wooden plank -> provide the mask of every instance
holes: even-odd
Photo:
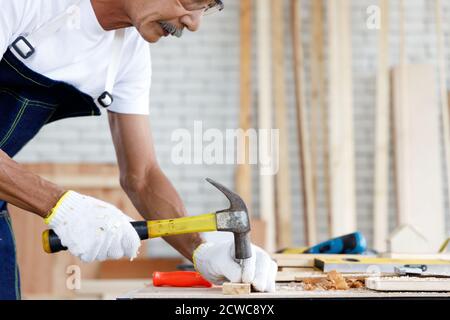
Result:
[[[431,65],[408,65],[404,64],[393,69],[393,101],[395,153],[396,183],[399,223],[400,227],[411,225],[427,240],[429,253],[437,252],[440,246],[445,239],[445,227],[443,191],[442,181],[438,107],[435,68]],[[415,244],[405,239],[410,249],[415,251]],[[423,248],[416,253],[422,253]]]
[[[353,259],[360,258],[362,255],[352,255],[330,254],[274,254],[270,256],[277,262],[278,267],[314,267],[314,260],[318,258],[342,258]]]
[[[408,253],[425,253],[430,252],[430,246],[427,239],[423,236],[421,232],[417,230],[414,226],[410,225],[402,225],[394,230],[390,236],[388,242],[388,247],[389,251],[395,252]]]
[[[312,267],[280,267],[279,270],[279,272],[311,272]]]
[[[183,263],[183,259],[179,258],[139,258],[141,259],[136,259],[131,262],[126,259],[105,261],[100,264],[98,275],[98,279],[127,279],[132,278],[147,279],[151,279],[153,272],[157,271],[164,272],[168,272],[177,270],[177,266]]]
[[[258,126],[260,130],[259,141],[259,153],[263,155],[269,163],[272,159],[267,159],[271,149],[272,110],[271,61],[271,31],[270,0],[259,0],[257,3],[257,19],[258,41],[258,68],[259,72],[258,79],[258,94],[259,98],[258,103]],[[274,252],[276,246],[275,213],[274,190],[274,176],[268,172],[270,164],[266,163],[264,164],[260,163],[260,171],[259,180],[260,188],[259,192],[260,196],[260,209],[261,217],[266,221],[266,242],[265,249],[270,252]]]
[[[447,196],[450,202],[450,122],[449,101],[447,91],[447,70],[445,44],[445,36],[443,28],[442,5],[441,0],[435,0],[436,27],[437,39],[438,67],[439,65],[439,85],[441,113],[440,117],[441,121],[443,136],[444,162],[446,173],[446,182]]]
[[[252,41],[252,0],[240,0],[240,17],[240,109],[239,120],[240,128],[245,131],[241,141],[238,141],[238,151],[242,152],[243,159],[238,159],[238,165],[236,171],[236,191],[242,198],[246,204],[250,214],[252,211],[252,173],[249,155],[250,142],[245,133],[251,128],[252,122]]]
[[[313,271],[316,269],[312,268],[307,269],[310,271],[306,272],[296,272],[282,271],[278,272],[276,278],[276,282],[292,282],[296,281],[296,278],[299,277],[311,275],[316,274],[323,274],[323,272],[321,271]]]
[[[376,125],[375,151],[374,196],[374,247],[377,251],[382,252],[386,251],[387,247],[388,233],[389,227],[388,223],[389,179],[389,152],[390,112],[389,108],[390,104],[389,73],[389,0],[380,0],[381,22],[381,30],[379,31],[377,85],[376,108]]]
[[[315,279],[325,279],[329,276],[327,275],[329,274],[319,271],[308,274],[300,274],[296,276],[295,277],[295,281],[301,281]],[[344,279],[355,280],[364,280],[368,278],[372,277],[375,275],[372,273],[353,273],[349,274],[343,273],[341,275]]]
[[[371,278],[367,278],[365,283],[367,288],[378,291],[415,291],[419,292],[428,291],[450,291],[450,279],[432,278],[424,278],[402,277],[386,277],[388,278],[380,277],[375,277]]]
[[[385,253],[381,255],[381,257],[395,259],[412,259],[433,260],[437,260],[435,259],[441,260],[450,261],[450,254],[441,253],[437,254],[418,254],[398,253]]]
[[[314,128],[316,126],[321,133],[322,139],[322,157],[323,163],[322,167],[323,177],[322,181],[323,187],[323,191],[326,205],[327,223],[328,230],[331,231],[331,217],[329,179],[330,174],[329,169],[329,144],[328,121],[328,110],[326,104],[325,55],[325,49],[324,12],[325,8],[322,0],[311,1],[311,95],[312,121],[313,125],[311,146],[312,150],[313,184],[313,188],[315,197],[315,203],[317,207],[318,181],[318,174],[319,170],[317,157],[319,153],[314,149],[318,147],[318,143],[314,141],[315,137],[320,134]],[[318,115],[314,115],[317,111]],[[332,233],[329,233],[330,238]]]
[[[377,298],[418,297],[417,293],[392,293],[388,294],[364,289],[353,291],[354,290],[340,291],[336,290],[324,292],[320,291],[306,291],[302,288],[296,289],[290,285],[282,284],[278,284],[276,293],[252,293],[248,295],[231,296],[223,295],[221,287],[205,288],[183,288],[155,287],[151,286],[138,290],[134,290],[120,297],[124,299],[212,299],[218,298],[219,299],[280,299],[293,298],[298,299],[327,298],[331,299],[356,298]],[[444,298],[450,296],[450,293],[434,293],[430,292],[419,295],[422,297],[439,297]]]
[[[305,234],[306,243],[309,247],[317,242],[316,217],[316,208],[311,165],[310,140],[308,131],[306,107],[304,91],[304,71],[303,66],[304,62],[301,33],[302,34],[300,9],[301,9],[299,0],[291,0],[291,13],[293,53],[294,74],[297,118],[297,125],[299,144],[299,159],[301,180]]]
[[[285,51],[284,34],[285,36],[284,23],[285,19],[284,14],[284,1],[271,1],[272,9],[272,34],[273,44],[272,48],[273,70],[273,82],[275,111],[276,127],[279,131],[279,169],[276,176],[276,202],[277,224],[277,248],[292,247],[292,205],[290,175],[289,135],[288,126],[288,115],[286,99],[285,72]]]
[[[149,285],[151,281],[144,279],[127,279],[125,280],[83,280],[80,290],[74,290],[74,299],[80,299],[85,300],[89,299],[102,300],[116,300],[118,296],[120,296],[129,291],[138,288],[145,288],[145,286]]]
[[[251,293],[251,284],[245,283],[224,283],[222,287],[222,293],[225,295],[247,295]]]
[[[260,247],[264,247],[265,245],[266,228],[266,224],[264,220],[252,218],[250,222],[251,224],[251,233],[250,233],[252,244],[254,244]]]
[[[332,222],[331,227],[331,233],[332,237],[356,231],[355,171],[354,148],[353,98],[351,41],[350,0],[328,1],[329,55],[329,101],[330,133],[330,181]]]
[[[319,169],[318,164],[318,150],[319,142],[318,138],[319,132],[319,109],[323,108],[324,98],[324,70],[323,57],[324,53],[323,42],[323,4],[322,0],[311,1],[311,44],[310,48],[311,58],[311,103],[310,107],[311,129],[311,160],[312,174],[314,194],[317,195],[318,181],[318,173]],[[315,199],[316,203],[317,205],[317,199]]]
[[[435,274],[439,273],[450,273],[450,261],[438,260],[404,259],[395,259],[362,257],[358,259],[327,258],[319,258],[315,259],[315,267],[325,272],[329,272],[333,270],[344,273],[364,273],[368,272],[377,273],[395,273],[395,267],[402,267],[406,265],[427,265],[427,272]]]

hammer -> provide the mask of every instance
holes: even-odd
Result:
[[[224,194],[230,202],[230,208],[206,214],[190,217],[186,217],[174,219],[147,221],[141,221],[131,222],[141,240],[146,240],[150,238],[154,238],[193,233],[202,232],[220,231],[231,232],[234,234],[235,249],[235,258],[241,261],[251,257],[250,222],[247,208],[241,197],[217,182],[209,178],[205,179]],[[55,253],[61,251],[68,250],[62,244],[56,233],[52,230],[45,230],[42,235],[44,251],[48,253]]]

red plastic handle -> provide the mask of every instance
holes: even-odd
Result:
[[[203,278],[198,272],[186,271],[177,271],[173,272],[153,272],[153,285],[157,287],[161,286],[184,287],[212,287],[211,283]]]

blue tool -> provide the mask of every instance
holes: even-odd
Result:
[[[361,254],[365,252],[367,248],[367,243],[365,237],[360,232],[357,232],[338,237],[321,243],[305,250],[304,253],[315,254]]]

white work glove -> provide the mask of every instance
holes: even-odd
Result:
[[[225,282],[250,283],[256,291],[263,292],[274,292],[276,276],[278,268],[277,265],[264,250],[252,244],[252,257],[244,260],[242,267],[235,258],[235,251],[234,240],[221,243],[205,243],[199,246],[194,252],[193,259],[196,270],[201,273],[204,278],[215,284],[219,285]]]
[[[78,257],[84,262],[101,261],[108,259],[118,259],[126,256],[132,259],[136,257],[141,243],[139,236],[130,223],[133,220],[122,212],[122,211],[110,204],[91,197],[79,194],[73,191],[68,191],[59,201],[45,221],[54,231],[60,238],[62,245],[68,248],[71,254]]]

